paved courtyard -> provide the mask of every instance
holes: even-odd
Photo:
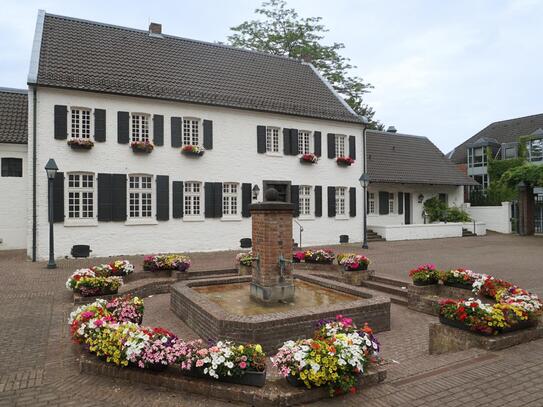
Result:
[[[74,269],[99,262],[96,258],[89,261],[61,260],[57,270],[47,270],[44,263],[32,263],[26,260],[23,252],[0,252],[0,406],[42,406],[46,405],[77,406],[117,406],[134,405],[163,406],[222,406],[227,404],[212,399],[136,385],[120,380],[79,374],[76,355],[68,337],[67,316],[72,309],[71,294],[63,287],[67,277]],[[355,396],[323,401],[312,405],[369,406],[543,406],[543,339],[497,352],[474,350],[438,356],[428,356],[428,326],[435,318],[411,311],[402,306],[392,305],[392,331],[379,334],[383,349],[383,355],[388,361],[388,378],[384,384],[365,389]],[[402,242],[379,242],[371,244],[367,254],[372,260],[377,273],[406,280],[406,271],[419,263],[434,262],[440,267],[466,267],[508,279],[543,296],[543,238],[536,237],[528,238],[492,234],[484,237]],[[187,339],[194,336],[193,332],[169,312],[169,295],[158,295],[146,300],[145,323],[166,325]],[[191,254],[196,269],[232,267],[233,252]],[[135,264],[141,267],[141,257],[131,257]],[[335,250],[359,250],[354,245]]]

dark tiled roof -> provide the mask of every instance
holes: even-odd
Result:
[[[500,144],[518,141],[518,137],[529,135],[540,128],[543,128],[543,114],[534,115],[501,121],[492,123],[467,140],[452,151],[449,156],[452,161],[458,164],[467,162],[467,145],[476,141],[481,138],[494,139]]]
[[[319,118],[358,123],[360,119],[344,105],[310,65],[297,60],[210,43],[164,35],[159,38],[144,31],[65,17],[45,14],[37,79],[38,84],[59,87],[174,100]]]
[[[0,88],[0,143],[7,143],[26,144],[28,138],[27,134],[28,130],[28,103],[26,90],[10,89]]]
[[[459,171],[453,163],[447,159],[439,149],[428,139],[423,137],[368,130],[366,143],[368,160],[367,164],[371,182],[394,183],[425,184],[448,185],[470,185],[477,183]]]

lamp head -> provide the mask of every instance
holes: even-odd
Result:
[[[58,168],[54,159],[49,159],[45,167],[48,179],[54,179],[58,170]]]

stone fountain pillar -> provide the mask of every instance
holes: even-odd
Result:
[[[292,273],[292,221],[294,205],[290,203],[276,201],[277,197],[277,191],[273,189],[266,191],[267,202],[252,204],[250,208],[252,219],[252,252],[259,257],[253,264],[252,275],[252,281],[250,285],[250,296],[256,301],[266,304],[281,302],[289,302],[293,300],[295,291]]]

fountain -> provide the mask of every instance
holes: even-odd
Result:
[[[293,207],[286,194],[279,194],[275,188],[268,188],[264,195],[265,201],[251,205],[253,252],[255,256],[251,276],[224,277],[201,280],[180,281],[171,287],[171,310],[203,338],[218,338],[248,343],[259,343],[268,351],[273,351],[286,340],[310,336],[318,320],[334,318],[338,314],[350,316],[359,326],[368,321],[376,332],[390,329],[390,299],[382,297],[374,297],[360,288],[313,275],[310,271],[292,272],[292,223]],[[277,200],[282,195],[285,201]]]

